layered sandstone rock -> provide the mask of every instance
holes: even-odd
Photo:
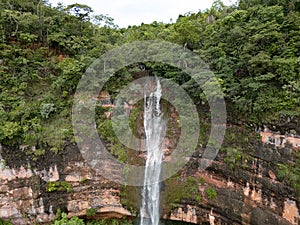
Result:
[[[300,203],[295,191],[279,180],[276,175],[276,169],[272,163],[280,158],[282,162],[289,162],[293,151],[298,149],[266,143],[252,146],[251,158],[245,159],[243,166],[231,171],[224,162],[224,153],[220,152],[217,158],[207,170],[202,172],[199,168],[200,162],[200,153],[194,155],[190,162],[182,172],[186,176],[200,177],[205,181],[205,185],[199,185],[198,189],[202,194],[202,199],[198,202],[193,198],[184,200],[169,212],[162,212],[162,218],[180,221],[184,221],[195,224],[233,225],[237,224],[266,225],[298,225],[300,220],[299,213]],[[61,155],[49,154],[38,161],[27,161],[25,155],[15,153],[8,149],[2,148],[0,170],[0,218],[11,219],[13,223],[18,225],[32,224],[36,221],[40,223],[45,223],[54,219],[57,209],[67,212],[69,216],[85,216],[87,210],[93,208],[97,210],[96,218],[131,216],[130,212],[121,204],[120,194],[121,186],[104,178],[91,169],[84,161],[75,145],[69,145]],[[71,185],[72,189],[68,191],[59,187],[55,190],[48,190],[48,183],[64,182]],[[217,192],[217,199],[208,199],[203,190],[207,187],[213,187]]]
[[[63,211],[68,212],[68,216],[86,216],[86,210],[93,208],[99,213],[105,215],[104,218],[113,216],[116,217],[130,216],[132,214],[122,206],[120,202],[119,191],[120,187],[114,183],[107,180],[94,172],[82,159],[77,149],[68,148],[68,153],[61,159],[64,163],[58,161],[44,168],[30,169],[28,165],[24,167],[12,168],[3,162],[0,171],[0,218],[5,219],[10,219],[12,223],[17,225],[34,224],[34,222],[45,223],[52,221],[55,217],[55,211],[59,208]],[[58,182],[64,181],[73,188],[68,191],[59,189],[52,191],[48,190],[48,184]],[[50,157],[49,161],[53,161]]]

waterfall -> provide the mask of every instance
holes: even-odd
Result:
[[[146,137],[145,144],[147,155],[144,179],[144,184],[142,194],[142,204],[140,212],[141,216],[140,225],[158,225],[159,221],[160,187],[159,182],[161,170],[161,166],[163,155],[162,146],[163,140],[165,133],[165,125],[160,108],[160,100],[162,93],[161,85],[158,79],[156,79],[156,87],[155,91],[150,94],[148,101],[144,95],[144,126]]]

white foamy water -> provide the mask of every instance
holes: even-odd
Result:
[[[147,155],[145,172],[144,181],[144,185],[142,195],[142,206],[140,211],[141,215],[140,225],[158,225],[160,216],[159,212],[160,198],[160,185],[159,183],[161,171],[161,167],[163,155],[162,147],[163,140],[165,133],[165,125],[160,108],[160,100],[162,95],[162,91],[160,81],[156,78],[156,87],[155,91],[151,93],[148,100],[144,96],[144,126],[146,137],[146,147]]]

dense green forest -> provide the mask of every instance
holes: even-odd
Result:
[[[187,42],[193,47],[195,53],[200,55],[219,79],[224,91],[229,113],[229,122],[260,126],[264,124],[284,132],[299,131],[300,100],[299,96],[300,90],[300,50],[300,3],[295,0],[272,0],[268,1],[250,0],[241,0],[237,5],[226,6],[220,1],[216,1],[209,10],[179,16],[174,24],[166,24],[155,21],[151,24],[145,24],[120,29],[108,15],[95,15],[89,6],[76,4],[68,6],[59,5],[55,8],[49,6],[48,1],[39,1],[1,0],[0,37],[0,52],[1,94],[0,112],[1,116],[0,127],[0,142],[7,145],[19,145],[35,146],[41,154],[48,149],[58,152],[67,141],[72,141],[72,130],[70,120],[72,98],[79,80],[87,67],[102,54],[115,47],[133,41],[159,39],[183,45]],[[178,79],[180,72],[167,72],[163,66],[156,66],[151,69],[162,76]]]

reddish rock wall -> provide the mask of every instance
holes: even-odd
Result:
[[[86,210],[92,208],[96,208],[99,214],[103,214],[103,217],[108,217],[113,215],[115,217],[129,216],[132,214],[122,206],[120,202],[119,191],[120,187],[114,183],[110,182],[94,172],[87,164],[83,162],[79,153],[76,149],[69,148],[69,152],[61,159],[64,163],[58,161],[57,164],[53,163],[47,167],[38,169],[30,169],[27,164],[18,168],[10,168],[3,160],[0,169],[0,218],[7,219],[11,219],[12,224],[21,225],[31,225],[35,222],[44,223],[52,221],[55,217],[55,213],[58,208],[67,212],[70,217],[75,216],[82,216],[86,215]],[[60,190],[56,190],[52,192],[47,191],[49,182],[55,182],[57,181],[65,181],[72,186],[72,191]]]
[[[230,170],[224,162],[224,152],[220,152],[217,158],[206,171],[199,171],[200,158],[195,156],[191,160],[182,173],[187,176],[200,177],[204,178],[205,184],[198,187],[202,195],[201,201],[197,202],[193,199],[183,201],[169,213],[162,213],[162,218],[189,222],[196,224],[233,225],[237,224],[266,225],[298,225],[300,220],[299,213],[300,204],[294,190],[287,186],[276,177],[276,169],[272,164],[275,160],[289,161],[292,152],[298,150],[276,145],[270,144],[252,146],[251,159],[244,159],[246,167],[241,167],[235,170]],[[123,216],[130,216],[131,212],[122,206],[120,199],[120,186],[103,178],[100,174],[96,174],[83,160],[76,146],[70,144],[61,155],[55,155],[50,153],[38,161],[26,161],[26,155],[14,155],[16,151],[4,149],[0,152],[3,157],[0,164],[0,218],[11,219],[14,224],[19,225],[32,224],[36,221],[42,223],[48,222],[54,219],[54,215],[57,209],[68,212],[68,216],[84,216],[87,209],[96,208],[98,213],[98,217]],[[47,189],[48,183],[65,181],[72,186],[72,190],[68,192],[64,190],[56,190],[50,193]],[[217,199],[208,199],[203,191],[207,187],[213,187],[217,192]],[[263,142],[270,133],[261,133]]]

